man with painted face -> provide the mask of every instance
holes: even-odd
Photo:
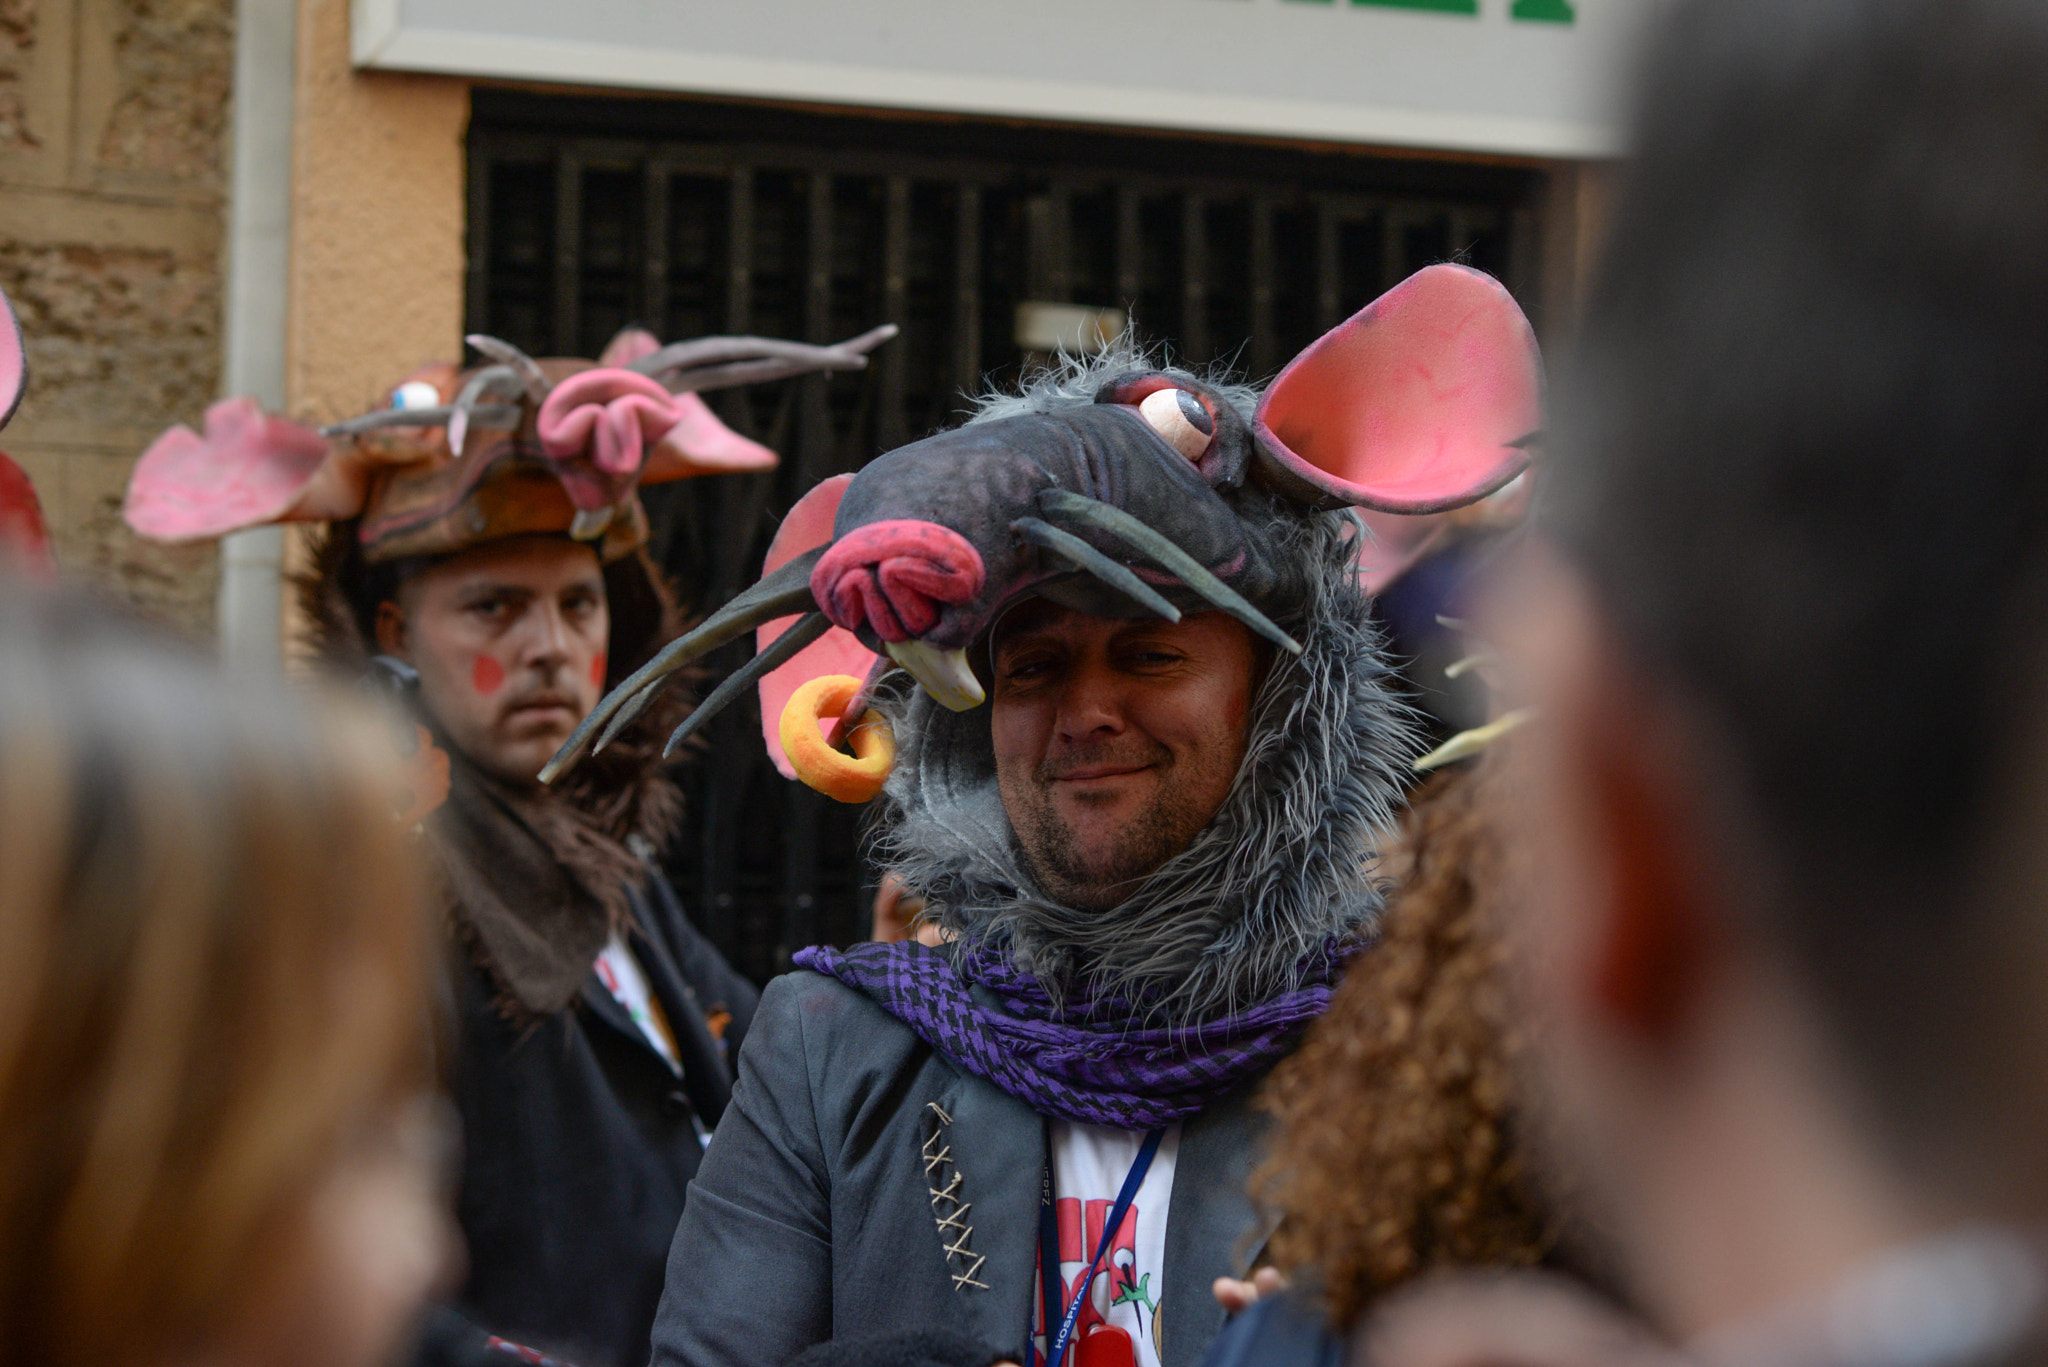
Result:
[[[1414,750],[1355,568],[1357,521],[1245,477],[1274,397],[1157,368],[1128,346],[983,404],[968,425],[881,456],[858,475],[792,510],[762,586],[706,628],[818,605],[787,637],[870,679],[843,714],[892,731],[897,749],[875,832],[877,857],[922,901],[946,941],[807,950],[764,994],[729,1107],[685,1204],[653,1343],[661,1367],[776,1367],[822,1341],[937,1327],[966,1333],[992,1357],[1084,1367],[1191,1367],[1222,1324],[1212,1284],[1244,1274],[1264,1235],[1244,1190],[1261,1128],[1249,1097],[1323,1006],[1343,961],[1368,936],[1379,902],[1370,859]],[[1443,498],[1475,497],[1514,475],[1537,411],[1534,347],[1505,290],[1477,274],[1447,267],[1458,328],[1479,317],[1465,353],[1503,356],[1505,402],[1481,417],[1489,438],[1417,444],[1454,453]],[[1206,560],[1122,558],[1048,520],[1074,508],[1122,527],[1109,500]],[[804,753],[773,673],[761,684],[769,728]],[[1352,362],[1323,356],[1302,382],[1330,396],[1359,390],[1322,377]],[[1400,308],[1346,326],[1385,330]],[[771,644],[758,667],[791,657]]]
[[[687,1183],[730,1090],[728,1052],[744,1035],[757,995],[690,923],[651,854],[679,816],[679,798],[658,764],[658,737],[629,737],[604,792],[542,789],[533,775],[599,698],[614,645],[639,658],[675,616],[656,572],[637,547],[606,562],[600,548],[559,533],[491,537],[449,554],[363,565],[349,525],[337,526],[306,596],[320,623],[329,660],[360,663],[366,631],[380,657],[416,674],[417,709],[449,760],[449,799],[423,822],[460,954],[452,972],[454,1037],[446,1082],[465,1135],[457,1208],[469,1245],[469,1272],[454,1304],[473,1325],[583,1364],[630,1364],[639,1356],[664,1250]]]
[[[669,715],[626,730],[575,782],[544,788],[536,773],[604,692],[679,627],[679,613],[646,551],[639,482],[773,465],[774,454],[727,430],[661,362],[677,351],[629,331],[598,361],[533,361],[492,338],[470,339],[495,363],[464,374],[437,367],[402,385],[390,407],[316,434],[229,402],[209,413],[205,436],[174,428],[139,463],[127,514],[145,535],[193,537],[263,521],[324,519],[331,523],[300,593],[321,660],[339,669],[401,679],[446,767],[446,799],[422,821],[452,935],[444,1083],[463,1132],[456,1207],[468,1248],[467,1274],[431,1327],[422,1361],[469,1360],[495,1334],[587,1367],[640,1367],[682,1196],[731,1092],[730,1054],[745,1034],[758,994],[692,925],[653,858],[680,816],[680,797],[660,759]],[[842,349],[800,348],[820,368],[847,368]],[[222,509],[219,488],[247,495]]]

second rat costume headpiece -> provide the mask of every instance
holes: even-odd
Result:
[[[602,559],[612,560],[645,542],[648,526],[637,495],[640,486],[697,475],[770,469],[776,454],[727,428],[696,395],[704,391],[818,371],[855,370],[897,329],[886,326],[828,348],[752,337],[715,337],[663,346],[645,329],[627,329],[595,360],[534,358],[488,335],[468,338],[487,363],[465,372],[444,364],[420,370],[392,393],[389,406],[316,431],[262,412],[253,399],[228,399],[207,409],[204,434],[174,426],[148,448],[131,478],[124,516],[137,533],[162,541],[194,540],[265,524],[355,520],[362,557],[369,564],[456,551],[503,536],[563,532],[598,544]]]
[[[490,336],[468,339],[484,359],[476,368],[427,367],[396,388],[387,406],[319,431],[264,413],[247,398],[213,405],[200,432],[175,427],[154,441],[133,472],[125,513],[142,535],[181,541],[282,521],[331,523],[297,589],[315,659],[348,675],[370,668],[378,605],[426,560],[508,537],[566,535],[589,543],[601,560],[609,617],[607,669],[624,675],[674,634],[680,614],[641,544],[648,532],[639,487],[691,475],[772,468],[776,454],[723,426],[696,392],[818,371],[857,370],[894,329],[885,327],[833,347],[726,336],[664,346],[642,329],[623,331],[597,359],[535,359]],[[582,989],[593,957],[629,914],[630,891],[646,878],[635,837],[659,844],[672,834],[682,799],[659,756],[664,718],[650,713],[645,734],[636,730],[573,781],[545,794],[495,778],[450,747],[450,800],[434,817],[431,843],[458,926],[499,989],[501,1010],[526,1022],[556,1013]]]

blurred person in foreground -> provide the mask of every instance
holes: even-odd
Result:
[[[1523,812],[1541,865],[1516,919],[1530,934],[1518,966],[1543,1035],[1535,1060],[1553,1131],[1622,1249],[1625,1274],[1656,1328],[1706,1362],[1945,1367],[2040,1360],[2048,1282],[2042,1237],[2048,1185],[2048,661],[2048,8],[2028,0],[1703,0],[1678,6],[1651,50],[1635,144],[1564,396],[1546,514],[1551,547],[1501,588],[1496,633],[1542,714],[1526,733]],[[1561,1301],[1509,1283],[1413,1302],[1370,1345],[1381,1367],[1622,1358],[1647,1352]]]
[[[0,1357],[39,1367],[202,1365],[209,1367],[368,1367],[386,1361],[457,1244],[438,1204],[438,1137],[422,1003],[432,945],[413,853],[390,808],[399,780],[379,725],[268,689],[229,683],[209,664],[83,598],[43,598],[11,585],[0,596],[0,1111]]]
[[[1571,1180],[1539,1142],[1522,1072],[1531,1041],[1507,981],[1511,938],[1502,916],[1522,871],[1504,806],[1514,798],[1499,740],[1525,718],[1509,714],[1454,738],[1417,766],[1437,769],[1413,792],[1381,869],[1393,889],[1373,952],[1358,958],[1298,1052],[1276,1068],[1260,1099],[1275,1121],[1273,1140],[1252,1178],[1252,1191],[1275,1226],[1263,1265],[1250,1279],[1220,1279],[1215,1295],[1234,1316],[1207,1358],[1208,1367],[1338,1367],[1354,1326],[1397,1293],[1446,1273],[1540,1267],[1611,1286],[1606,1247],[1578,1211]]]
[[[421,1363],[435,1363],[486,1333],[504,1335],[590,1367],[640,1367],[684,1190],[731,1093],[731,1060],[751,1017],[757,994],[693,925],[658,862],[682,808],[662,742],[685,704],[673,698],[649,710],[573,781],[544,789],[535,775],[603,693],[680,630],[680,610],[650,556],[640,484],[775,465],[774,453],[725,428],[693,390],[725,382],[865,364],[859,345],[823,349],[749,339],[706,339],[665,349],[645,330],[624,330],[597,359],[533,359],[490,337],[474,338],[485,365],[425,367],[393,392],[388,406],[315,433],[235,399],[209,409],[203,434],[172,428],[138,462],[125,513],[142,534],[174,540],[278,520],[328,523],[300,597],[320,661],[346,677],[384,668],[405,681],[434,742],[448,754],[448,800],[425,819],[426,849],[454,951],[445,987],[455,1038],[442,1077],[463,1127],[463,1157],[455,1204],[470,1258],[452,1310],[433,1316]]]
[[[1562,1225],[1561,1187],[1533,1161],[1513,1071],[1525,1046],[1504,983],[1505,944],[1496,920],[1506,866],[1498,831],[1498,756],[1434,773],[1414,794],[1382,869],[1394,887],[1374,950],[1354,963],[1299,1051],[1276,1068],[1260,1099],[1276,1122],[1270,1147],[1251,1182],[1262,1209],[1278,1221],[1267,1250],[1272,1272],[1216,1288],[1228,1308],[1244,1311],[1224,1331],[1209,1362],[1309,1364],[1341,1360],[1343,1336],[1365,1311],[1395,1289],[1444,1268],[1530,1267],[1556,1258]]]

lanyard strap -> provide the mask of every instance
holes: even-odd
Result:
[[[1098,1244],[1071,1302],[1066,1304],[1056,1330],[1053,1326],[1053,1312],[1062,1302],[1058,1228],[1049,1161],[1042,1177],[1039,1256],[1043,1302],[1043,1321],[1047,1330],[1045,1367],[1061,1367],[1062,1358],[1100,1265],[1123,1222],[1166,1133],[1162,1127],[1148,1131],[1105,1222]],[[1037,1367],[1035,1345],[1031,1345],[1031,1367]]]

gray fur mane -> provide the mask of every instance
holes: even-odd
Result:
[[[1210,386],[1248,420],[1252,417],[1260,392],[1256,387],[1232,381],[1227,373],[1217,370],[1199,374],[1172,366],[1172,358],[1163,347],[1140,344],[1128,329],[1097,354],[1082,356],[1062,351],[1045,367],[1026,373],[1019,391],[987,390],[971,399],[973,406],[967,424],[1029,414],[1041,414],[1093,404],[1097,392],[1110,380],[1133,371],[1152,370],[1184,375]]]
[[[1408,709],[1390,689],[1391,674],[1365,596],[1355,585],[1347,539],[1356,520],[1343,513],[1287,519],[1268,533],[1311,568],[1305,601],[1278,621],[1306,645],[1302,657],[1278,653],[1253,705],[1250,748],[1224,806],[1194,842],[1116,908],[1098,913],[1061,906],[1034,888],[1005,815],[996,784],[986,707],[955,715],[916,690],[882,700],[901,745],[876,841],[876,856],[925,899],[958,948],[984,944],[1006,950],[1057,998],[1072,988],[1113,992],[1143,1004],[1145,1019],[1185,1027],[1250,1006],[1296,986],[1299,963],[1331,939],[1370,931],[1383,897],[1372,872],[1378,835],[1388,828],[1417,741]],[[1095,391],[1086,372],[1069,370],[1058,384],[1061,397]]]

